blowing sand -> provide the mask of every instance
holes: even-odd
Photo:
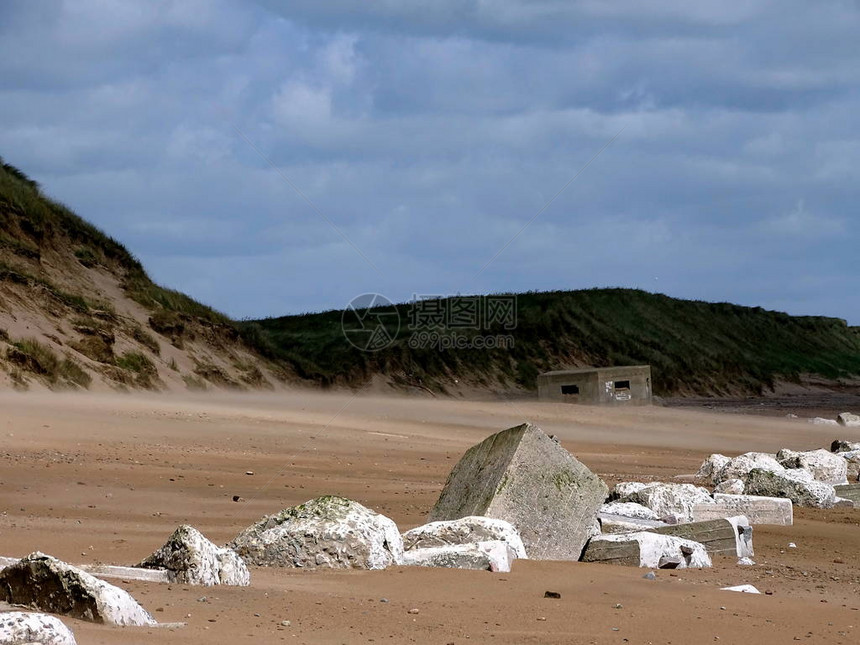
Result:
[[[20,557],[38,549],[73,563],[134,564],[159,547],[178,524],[190,523],[221,544],[262,516],[324,494],[340,494],[392,517],[403,530],[423,523],[451,468],[467,448],[492,433],[528,420],[561,437],[563,445],[610,484],[623,479],[666,479],[694,471],[707,453],[827,447],[837,435],[860,441],[858,429],[813,426],[806,421],[664,408],[614,410],[530,402],[473,402],[297,392],[284,395],[217,395],[185,396],[0,394],[0,555]],[[251,588],[206,588],[117,581],[161,622],[186,622],[183,628],[110,628],[64,618],[81,643],[506,643],[781,643],[855,643],[860,632],[860,511],[796,509],[795,526],[755,528],[756,567],[738,567],[733,559],[716,559],[713,570],[659,571],[654,582],[642,578],[645,570],[578,563],[518,561],[510,574],[396,567],[385,571],[309,571],[253,569]],[[754,596],[720,591],[718,587],[750,583],[769,595]],[[562,593],[559,600],[542,598],[546,589]]]

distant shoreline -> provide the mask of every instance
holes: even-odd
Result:
[[[772,417],[787,416],[793,414],[800,418],[810,418],[819,417],[833,419],[841,412],[860,412],[860,389],[852,392],[828,392],[818,391],[786,395],[767,395],[755,397],[721,398],[693,397],[671,397],[663,399],[665,407],[708,409],[722,413],[752,414]]]

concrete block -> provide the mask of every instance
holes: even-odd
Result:
[[[793,524],[793,505],[790,499],[744,495],[732,495],[715,493],[713,504],[703,504],[695,506],[693,510],[693,520],[702,521],[732,517],[743,515],[748,519],[750,524],[774,525],[789,526]]]
[[[842,426],[847,427],[860,427],[860,415],[847,412],[843,412],[838,415],[837,419],[837,423]]]
[[[835,487],[836,494],[839,498],[851,500],[854,504],[855,508],[860,504],[860,483],[853,484],[841,485]]]
[[[752,542],[752,529],[747,518],[742,516],[738,516],[729,518],[695,522],[654,529],[654,532],[664,535],[670,535],[701,543],[710,555],[722,555],[740,558],[754,556]]]
[[[598,513],[598,520],[600,524],[601,532],[605,534],[617,534],[637,532],[669,526],[667,523],[657,520],[651,520],[613,514],[603,513]]]
[[[533,559],[578,560],[588,539],[599,533],[596,515],[609,492],[604,482],[539,428],[527,423],[495,434],[468,450],[453,470],[430,516],[431,521],[454,520],[469,516],[486,516],[509,521],[519,531],[529,557]]]
[[[510,572],[513,561],[517,559],[516,552],[504,541],[486,541],[480,542],[411,549],[405,552],[403,564],[413,566],[435,567],[482,570],[505,573]]]
[[[696,542],[677,537],[649,532],[641,532],[619,535],[602,535],[592,538],[587,545],[582,558],[582,562],[590,562],[653,568],[699,568],[712,566],[710,558],[704,546]]]

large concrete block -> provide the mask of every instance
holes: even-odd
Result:
[[[518,528],[529,557],[535,559],[578,560],[588,539],[599,532],[595,515],[609,492],[604,482],[539,428],[527,423],[495,434],[468,450],[452,471],[438,501],[430,514],[430,521],[458,519],[462,517],[480,515],[506,520]]]
[[[458,544],[414,549],[404,552],[403,565],[481,570],[505,573],[511,571],[513,561],[517,559],[517,555],[507,542],[500,541],[486,541],[481,542]]]
[[[781,473],[758,469],[753,469],[747,476],[745,483],[745,491],[750,494],[771,497],[782,497],[790,499],[793,503],[801,506],[817,508],[832,508],[836,502],[836,495],[832,485],[816,481],[808,471],[801,469],[787,469]]]
[[[678,537],[694,541],[702,544],[709,554],[730,556],[735,558],[750,557],[754,555],[752,540],[752,529],[747,518],[743,516],[737,516],[724,519],[717,519],[670,526],[654,529],[656,533]]]
[[[260,521],[244,530],[227,546],[249,564],[269,567],[382,569],[402,562],[403,544],[401,536],[394,521],[354,501],[336,496],[322,496],[270,516],[263,517]]]
[[[705,521],[742,515],[746,517],[752,525],[776,525],[789,526],[793,524],[793,505],[790,499],[747,495],[734,495],[714,493],[714,503],[696,505],[693,510],[693,520],[698,521]]]
[[[76,645],[76,641],[72,631],[57,618],[46,614],[23,612],[2,612],[0,616],[0,642],[4,645],[25,645],[29,644],[48,645]]]
[[[462,518],[458,520],[432,522],[407,531],[402,535],[405,551],[459,545],[500,541],[509,545],[518,558],[527,558],[527,553],[518,531],[512,524],[500,519],[476,516]]]
[[[608,535],[600,535],[590,540],[583,554],[582,561],[629,566],[656,568],[691,568],[712,567],[712,562],[703,544],[673,536],[661,535],[651,532]]]
[[[63,615],[99,623],[122,626],[153,626],[157,624],[153,617],[126,591],[102,581],[87,573],[55,558],[36,552],[5,568],[0,573],[0,600],[13,604],[30,607],[38,611]]]
[[[610,514],[600,512],[598,516],[601,532],[605,534],[617,534],[639,532],[662,527],[670,526],[664,522],[656,520],[649,520],[619,515]]]
[[[849,484],[835,487],[836,494],[841,498],[851,500],[854,504],[855,508],[860,506],[860,484]]]
[[[860,415],[845,412],[838,415],[837,419],[837,423],[842,426],[847,427],[860,427]]]

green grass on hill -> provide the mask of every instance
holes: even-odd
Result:
[[[440,390],[454,378],[495,388],[517,386],[534,389],[537,373],[570,365],[607,366],[633,364],[652,364],[655,391],[660,394],[725,394],[758,393],[772,387],[777,379],[798,380],[802,374],[816,374],[832,380],[860,375],[860,333],[841,320],[822,317],[794,317],[781,313],[723,303],[687,301],[631,289],[597,289],[580,291],[529,293],[517,295],[518,312],[516,330],[491,329],[484,333],[510,333],[514,338],[513,349],[411,349],[407,343],[411,331],[406,327],[409,305],[398,306],[403,324],[393,345],[376,353],[361,352],[346,341],[341,329],[341,311],[243,322],[241,326],[244,337],[270,357],[292,363],[301,375],[324,383],[362,383],[377,371],[408,384]]]
[[[72,250],[74,257],[85,267],[102,265],[118,271],[123,279],[123,287],[131,298],[150,309],[161,309],[206,320],[213,323],[230,324],[226,316],[180,292],[157,285],[148,276],[139,260],[120,243],[61,204],[44,195],[38,184],[12,165],[6,163],[0,157],[0,252],[6,249],[14,255],[25,258],[38,259],[42,249]],[[5,262],[0,265],[0,281],[26,272],[14,270]],[[86,296],[76,296],[82,303]]]

